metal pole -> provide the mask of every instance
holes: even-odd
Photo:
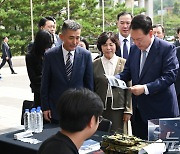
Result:
[[[68,21],[70,18],[70,13],[69,4],[69,0],[67,0],[67,7],[68,17]]]
[[[132,8],[131,12],[133,16],[134,13],[134,0],[131,0],[131,10]]]
[[[30,4],[31,16],[31,24],[32,38],[32,43],[34,40],[34,34],[33,21],[33,5],[32,0],[30,0]]]
[[[161,24],[163,27],[163,0],[161,0]]]
[[[103,25],[103,33],[104,31],[104,0],[102,0],[102,13]]]

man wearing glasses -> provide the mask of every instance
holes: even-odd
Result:
[[[104,119],[101,115],[103,111],[103,105],[102,101],[98,95],[91,91],[85,88],[81,88],[83,89],[70,89],[63,93],[60,98],[58,102],[57,110],[59,115],[59,121],[61,130],[56,133],[56,134],[45,141],[42,144],[38,152],[38,154],[47,154],[51,153],[62,154],[62,153],[69,154],[78,154],[78,151],[81,146],[85,140],[92,136],[96,131],[99,125],[99,123]]]

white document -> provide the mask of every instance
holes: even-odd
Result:
[[[153,143],[148,145],[149,146],[146,146],[140,150],[138,154],[146,154],[144,153],[151,154],[163,154],[166,150],[165,142],[164,144],[162,141],[162,140],[157,140],[157,141]]]
[[[115,87],[117,87],[123,89],[129,89],[126,84],[123,80],[118,79],[114,76],[106,75],[105,73],[106,78],[107,78],[110,85],[110,86]]]
[[[79,150],[79,154],[86,154],[90,152],[96,151],[100,149],[100,143],[94,140],[90,139],[87,139],[89,140],[84,141],[83,145],[81,146]]]

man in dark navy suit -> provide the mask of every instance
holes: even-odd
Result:
[[[179,67],[178,74],[176,79],[175,86],[176,92],[178,101],[179,109],[180,111],[180,69]],[[177,50],[176,55],[180,64],[180,46],[178,47],[176,47],[176,52]]]
[[[9,45],[8,44],[8,37],[4,37],[3,39],[2,46],[2,58],[1,56],[2,60],[2,63],[0,65],[0,69],[4,66],[6,62],[7,62],[11,70],[11,74],[17,74],[14,70],[12,65],[12,61],[11,60],[12,56]]]
[[[152,22],[150,17],[143,15],[138,15],[133,18],[130,26],[131,32],[131,36],[133,40],[134,44],[130,50],[131,50],[123,71],[123,72],[115,76],[126,82],[132,80],[132,87],[130,87],[132,94],[133,113],[132,120],[132,128],[133,134],[143,139],[148,139],[148,120],[152,119],[167,118],[171,118],[179,116],[179,111],[176,94],[174,83],[176,81],[179,65],[176,55],[176,50],[174,45],[169,43],[168,42],[153,36]]]
[[[116,53],[117,56],[122,57],[126,59],[127,59],[130,51],[130,47],[132,46],[133,42],[130,36],[130,30],[129,28],[133,17],[131,13],[126,12],[122,12],[117,15],[117,25],[119,33],[117,34],[118,40],[119,38],[120,48]]]
[[[117,37],[119,40],[120,46],[119,50],[116,51],[116,55],[123,58],[127,59],[130,51],[130,47],[133,45],[133,41],[130,36],[130,31],[129,27],[131,23],[133,17],[131,13],[127,12],[122,12],[117,15],[117,27],[119,32],[117,33]],[[103,54],[100,52],[99,54],[94,60],[100,57],[102,57]]]
[[[44,114],[44,118],[48,121],[58,123],[58,115],[56,109],[56,104],[59,98],[66,89],[73,88],[80,88],[84,87],[93,90],[93,72],[91,54],[88,50],[78,46],[80,39],[81,28],[80,24],[72,20],[66,20],[62,27],[62,32],[60,35],[60,37],[63,42],[62,46],[54,47],[47,51],[44,56],[44,63],[42,77],[41,97],[42,102],[41,106]]]

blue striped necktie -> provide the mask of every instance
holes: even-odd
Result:
[[[139,77],[141,73],[145,63],[146,59],[146,55],[147,51],[142,51],[142,58],[140,66]]]
[[[69,51],[68,56],[65,67],[66,67],[66,72],[68,80],[70,80],[72,71],[72,65],[73,67],[72,62],[70,58],[72,55]]]

